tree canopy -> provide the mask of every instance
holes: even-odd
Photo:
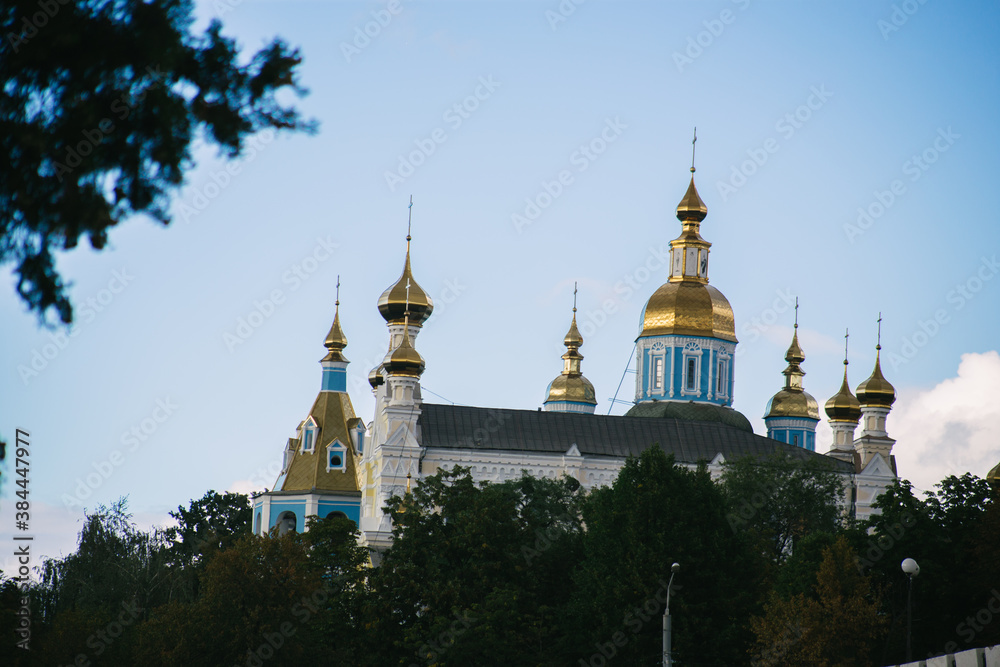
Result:
[[[106,245],[111,228],[137,213],[169,224],[170,195],[182,185],[185,171],[192,166],[191,143],[200,137],[232,159],[242,152],[249,136],[264,128],[311,131],[315,125],[278,101],[278,93],[287,88],[300,95],[305,92],[295,79],[301,55],[279,38],[245,59],[235,41],[222,35],[222,24],[214,19],[202,34],[192,32],[194,0],[10,0],[0,5],[0,147],[6,163],[0,174],[0,264],[14,262],[19,296],[43,321],[52,309],[63,323],[72,322],[73,310],[66,293],[67,283],[57,270],[54,252],[75,248],[82,236],[98,251]]]

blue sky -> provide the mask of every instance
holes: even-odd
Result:
[[[877,316],[883,314],[883,370],[900,395],[889,423],[901,474],[924,489],[953,471],[983,474],[1000,458],[1000,445],[988,434],[1000,427],[998,338],[1000,283],[997,175],[1000,50],[996,2],[647,2],[643,1],[321,2],[222,0],[198,5],[202,21],[216,14],[248,52],[278,34],[302,50],[301,82],[312,92],[298,106],[321,124],[317,136],[262,134],[244,159],[230,165],[203,148],[166,228],[139,217],[115,229],[105,252],[77,249],[60,257],[59,267],[72,282],[79,326],[71,338],[44,331],[15,297],[10,266],[0,296],[0,431],[10,440],[18,426],[32,432],[31,495],[40,543],[50,556],[72,550],[82,510],[127,495],[138,518],[150,524],[208,490],[270,487],[284,444],[315,399],[338,274],[352,397],[358,415],[371,420],[373,403],[365,376],[386,352],[387,334],[375,302],[402,270],[408,198],[413,194],[413,270],[437,305],[416,346],[427,361],[424,389],[460,404],[535,409],[561,368],[562,338],[568,326],[574,281],[578,281],[583,367],[606,413],[627,365],[644,301],[668,276],[658,261],[680,228],[672,212],[688,184],[692,127],[698,126],[696,183],[710,211],[701,232],[713,244],[710,279],[732,302],[740,341],[734,403],[763,435],[763,406],[780,387],[793,317],[787,303],[799,297],[806,389],[822,403],[839,388],[844,328],[851,328],[851,385],[864,381],[873,366]],[[12,486],[3,486],[0,538],[10,535]],[[81,482],[110,463],[110,474],[80,499]],[[635,386],[629,374],[618,398],[630,401]],[[821,425],[819,450],[828,448],[829,430]]]

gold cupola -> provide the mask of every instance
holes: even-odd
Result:
[[[884,377],[880,368],[880,353],[881,345],[876,345],[876,360],[874,369],[870,377],[860,384],[857,388],[857,396],[861,405],[885,408],[890,409],[896,398],[895,389]]]
[[[433,309],[433,300],[418,284],[413,277],[411,272],[410,251],[411,236],[409,228],[406,238],[406,253],[403,271],[399,279],[382,293],[378,301],[379,312],[388,324],[402,324],[408,310],[410,325],[419,327],[431,316]],[[412,212],[412,196],[409,208]]]
[[[774,395],[769,402],[766,410],[765,419],[779,417],[805,418],[818,421],[820,417],[816,399],[804,391],[802,380],[805,374],[800,365],[806,359],[797,339],[797,310],[798,304],[796,302],[796,320],[793,332],[793,338],[784,358],[789,363],[783,373],[786,379],[784,388]]]
[[[648,300],[643,313],[640,337],[666,335],[688,335],[714,338],[736,343],[733,309],[723,294],[708,283],[708,261],[711,244],[700,235],[700,225],[707,215],[707,208],[697,190],[694,179],[695,169],[692,158],[691,178],[686,192],[676,209],[676,216],[681,223],[681,234],[670,243],[670,273],[668,282],[662,285]]]
[[[574,301],[572,321],[564,340],[567,351],[562,356],[564,363],[564,370],[549,384],[547,397],[544,403],[546,411],[581,412],[593,413],[597,404],[595,391],[591,382],[582,375],[581,364],[584,357],[578,350],[584,342],[576,323],[576,285],[574,285]]]
[[[331,361],[342,362],[349,362],[343,354],[343,350],[348,344],[346,337],[342,330],[339,318],[339,294],[340,280],[338,275],[337,286],[337,296],[335,302],[335,317],[330,330],[324,342],[324,346],[328,349],[328,354],[320,361],[325,362]]]
[[[847,346],[849,338],[849,332],[845,332],[845,346],[844,373],[842,385],[839,391],[826,402],[825,411],[831,423],[847,423],[857,425],[861,417],[861,404],[851,391],[849,386],[847,374],[848,361]]]
[[[857,387],[857,396],[862,406],[869,406],[879,408],[890,409],[896,398],[895,389],[883,376],[880,366],[880,350],[881,328],[882,316],[879,312],[878,325],[878,333],[876,349],[876,361],[872,374]]]
[[[425,368],[425,362],[410,342],[409,331],[409,313],[404,311],[404,327],[402,341],[387,357],[383,364],[384,368],[388,375],[415,378],[420,378]]]

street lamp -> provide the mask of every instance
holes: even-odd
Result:
[[[920,570],[919,566],[915,560],[911,558],[905,558],[901,564],[901,569],[908,578],[907,611],[907,629],[906,652],[906,659],[909,663],[912,659],[912,647],[911,643],[912,637],[912,583],[914,578],[919,574]]]
[[[671,655],[671,619],[669,611],[670,595],[674,577],[680,568],[679,563],[674,562],[671,567],[671,575],[668,582],[664,615],[663,618],[663,667],[672,667],[673,663]]]

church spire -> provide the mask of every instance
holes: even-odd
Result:
[[[581,364],[584,357],[578,350],[583,344],[583,339],[577,327],[576,312],[577,285],[574,283],[573,313],[570,327],[564,338],[564,344],[567,350],[562,356],[564,368],[561,374],[550,383],[544,404],[546,411],[580,412],[593,413],[597,404],[593,385],[582,375]]]
[[[328,349],[328,353],[322,361],[338,361],[347,362],[348,360],[343,356],[342,351],[347,345],[347,340],[342,330],[339,318],[339,299],[340,277],[338,274],[336,288],[335,313],[334,320],[330,330],[324,342],[324,346]]]
[[[840,390],[825,403],[825,411],[829,419],[829,423],[833,431],[833,450],[849,451],[854,449],[854,434],[861,416],[861,410],[859,400],[852,394],[848,381],[847,370],[849,362],[848,357],[849,330],[845,330],[845,350],[843,382]]]
[[[333,323],[324,341],[324,345],[328,351],[321,361],[322,373],[321,391],[346,392],[346,369],[349,361],[342,353],[347,344],[347,340],[342,330],[339,318],[339,298],[340,278],[338,274],[336,287],[335,308],[335,315]]]
[[[695,146],[697,139],[696,127],[692,144],[692,155],[691,178],[686,193],[676,208],[676,215],[682,224],[681,235],[670,243],[671,249],[671,271],[669,281],[674,282],[685,282],[701,284],[708,284],[708,255],[711,244],[700,236],[700,225],[707,215],[707,208],[700,196],[694,183],[695,163]]]
[[[410,253],[412,221],[412,210],[413,202],[411,194],[409,206],[408,229],[406,237],[406,252],[403,271],[399,279],[382,293],[378,301],[378,308],[381,314],[388,324],[402,324],[406,309],[410,311],[409,326],[420,327],[430,316],[433,310],[433,300],[417,283],[413,277],[411,267]]]
[[[795,321],[792,341],[784,358],[789,364],[783,372],[785,379],[785,387],[774,395],[768,404],[764,418],[768,429],[768,437],[811,450],[815,450],[815,427],[819,420],[818,402],[804,390],[802,380],[805,374],[800,365],[805,360],[805,356],[799,344],[797,336],[798,322],[798,299],[796,299],[795,310]]]

